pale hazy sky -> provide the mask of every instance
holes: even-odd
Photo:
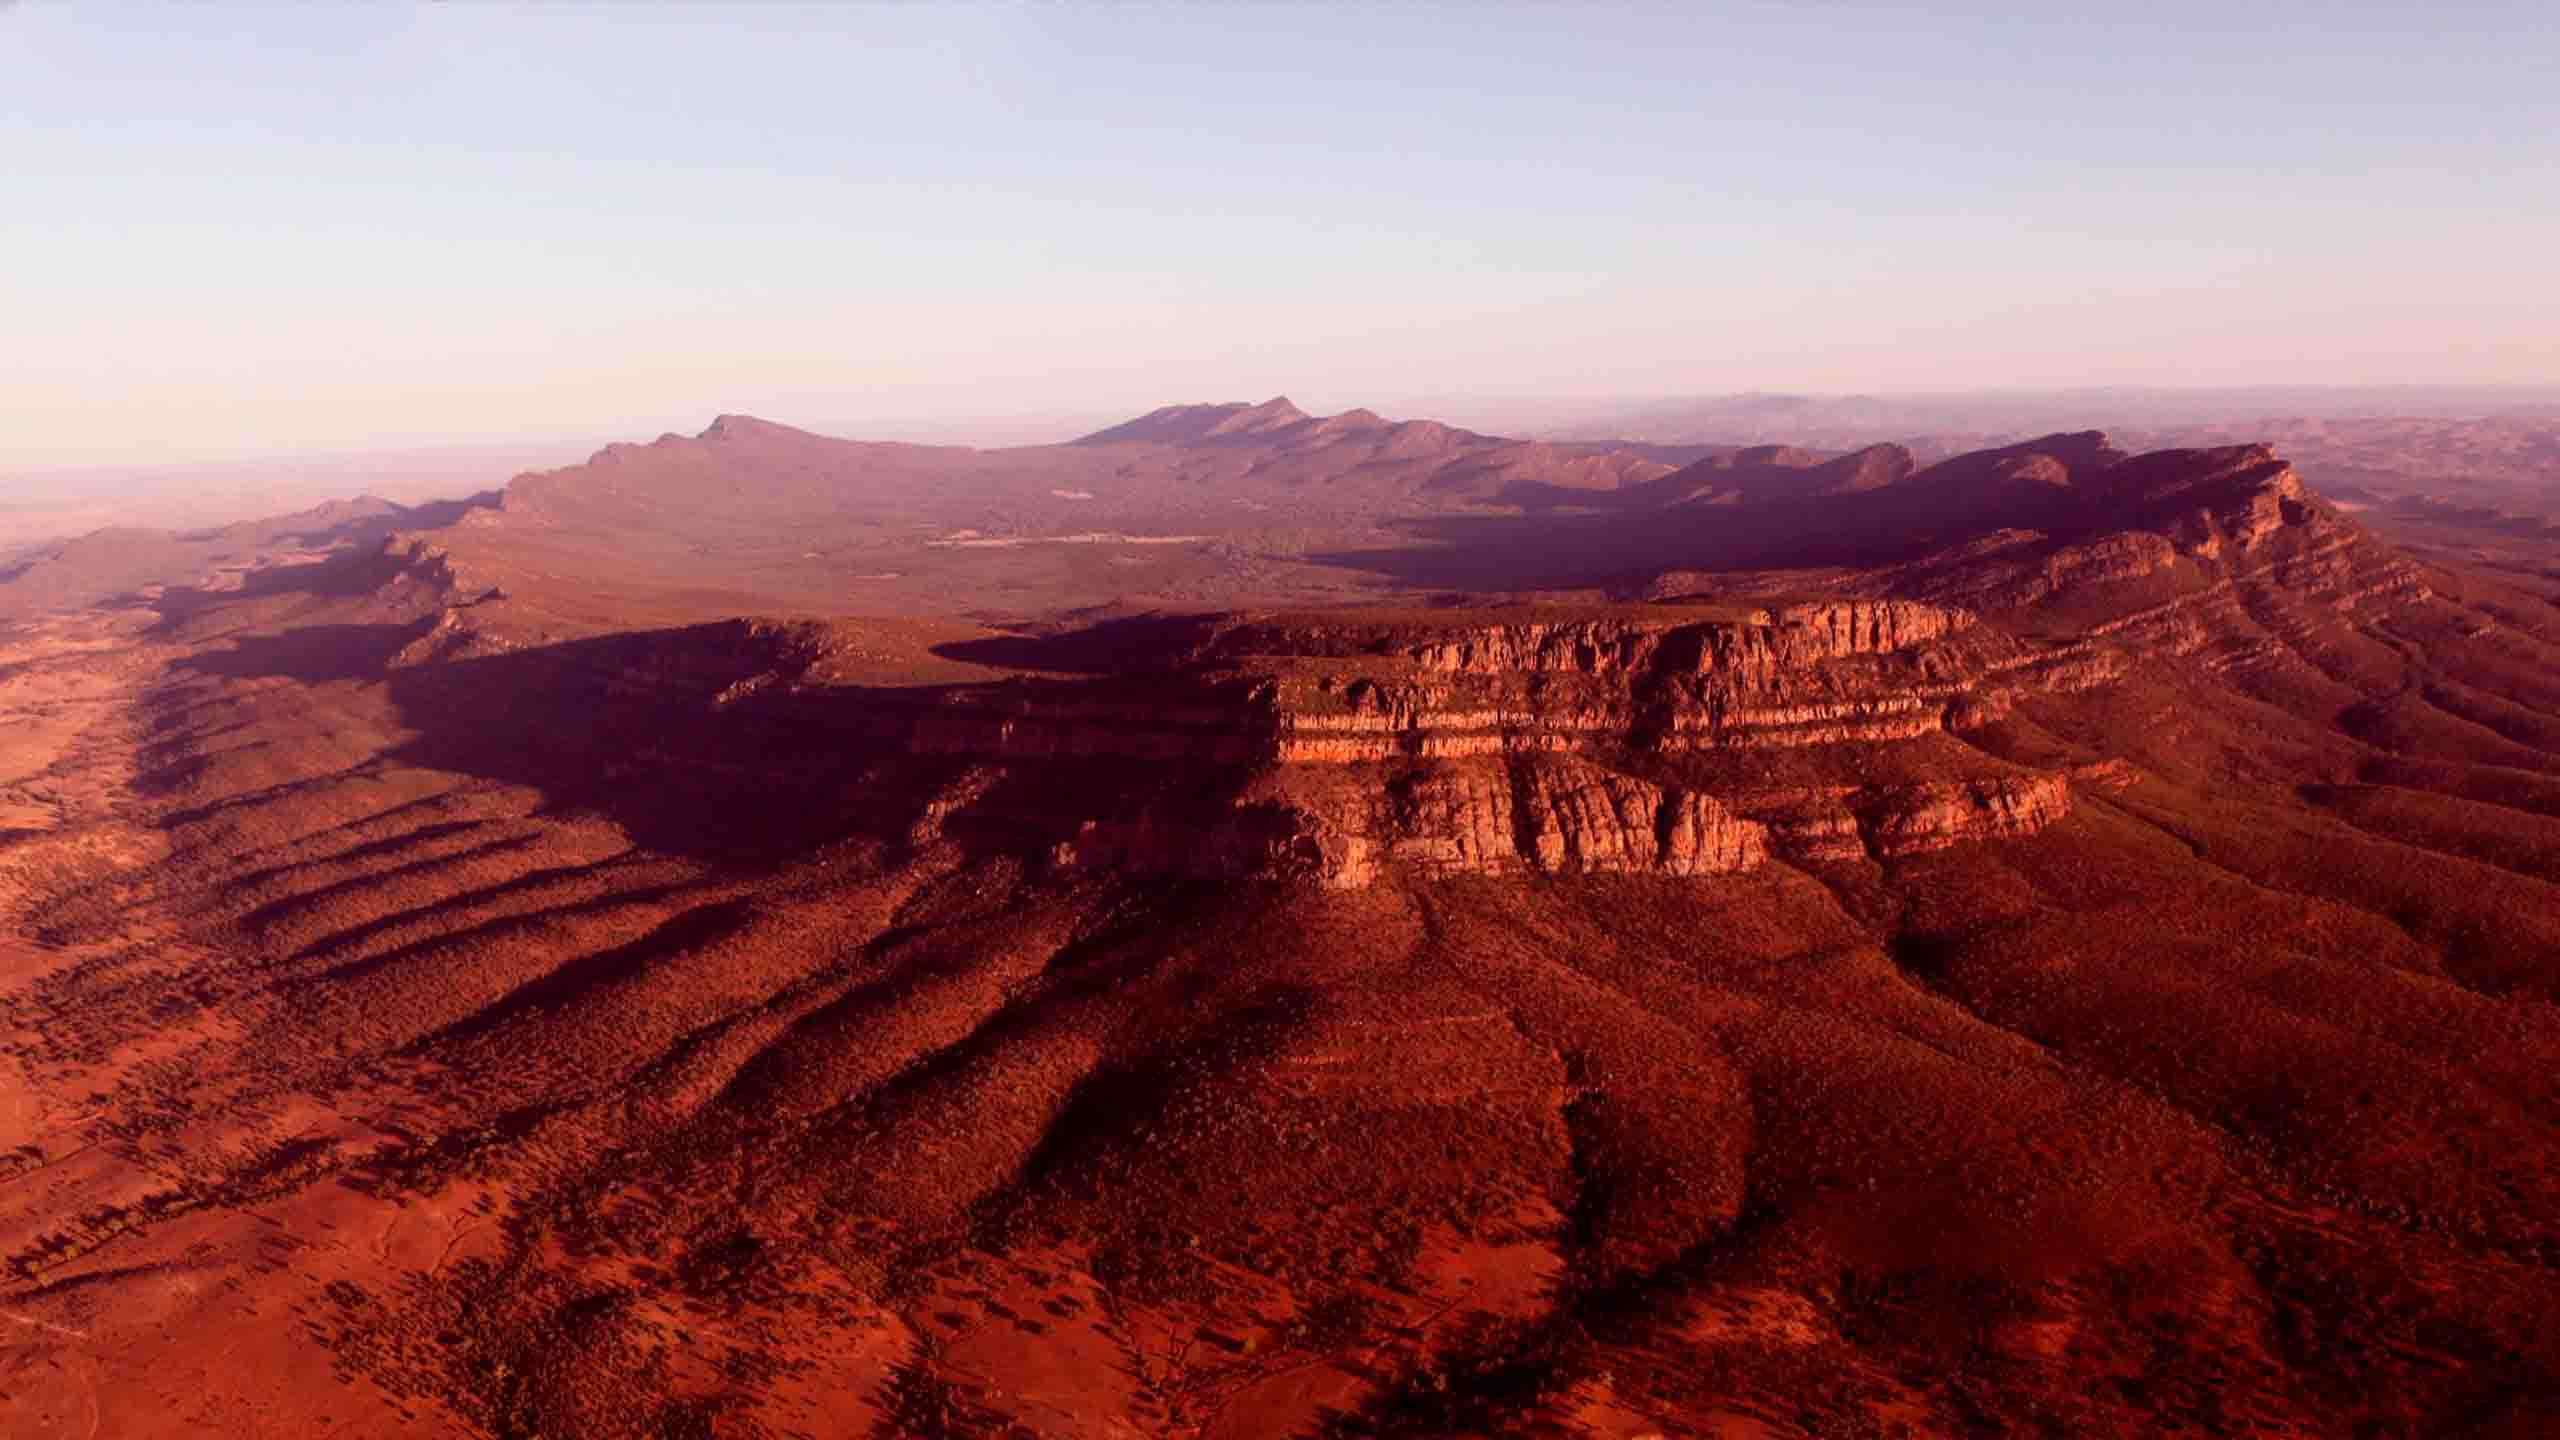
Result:
[[[1000,6],[130,6],[0,2],[0,470],[662,427],[736,409],[802,421],[1135,411],[1169,401],[1290,395],[1318,410],[1411,397],[2154,384],[2560,382],[2560,4],[1669,5],[1636,7]]]

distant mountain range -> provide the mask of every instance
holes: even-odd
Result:
[[[2560,390],[2435,387],[2373,388],[2268,387],[2222,391],[2091,390],[2044,393],[1882,397],[1751,394],[1659,402],[1596,414],[1552,432],[1565,439],[1607,436],[1674,444],[1733,444],[1776,441],[1817,449],[1847,450],[1885,442],[1901,443],[1925,459],[2026,440],[2059,428],[2099,427],[2140,448],[2262,442],[2275,444],[2317,481],[2404,493],[2458,493],[2482,500],[2560,508]]]

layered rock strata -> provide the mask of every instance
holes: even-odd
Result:
[[[1318,787],[1265,778],[1219,812],[1195,817],[1159,812],[1082,823],[1049,853],[1053,863],[1215,876],[1260,875],[1347,887],[1368,886],[1391,866],[1430,876],[1465,874],[1654,874],[1699,877],[1748,871],[1767,857],[1766,827],[1736,815],[1712,796],[1663,786],[1571,755],[1523,757],[1508,764],[1428,764],[1397,772],[1361,774],[1338,768]]]
[[[1981,626],[1964,612],[1891,600],[1756,609],[1737,618],[1692,619],[1676,607],[1607,619],[1365,624],[1335,617],[1300,628],[1263,620],[1239,625],[1212,640],[1189,665],[1157,675],[1070,682],[1032,680],[935,692],[909,701],[884,695],[860,717],[870,732],[920,753],[1016,759],[1125,758],[1232,764],[1348,764],[1620,749],[1649,752],[1887,742],[1955,729],[1996,712],[2011,692],[2086,688],[2113,679],[2122,662],[2101,645],[2035,646]]]
[[[1166,674],[974,687],[866,706],[857,723],[908,753],[976,761],[967,781],[931,806],[939,815],[1035,832],[1044,817],[985,778],[983,767],[1078,762],[1129,769],[1128,787],[1045,843],[1057,865],[1217,875],[1265,875],[1360,887],[1393,869],[1420,874],[1651,874],[1697,877],[1745,872],[1774,853],[1808,861],[1898,857],[1970,839],[2028,835],[2068,811],[2070,786],[2058,775],[2013,774],[1764,793],[1683,782],[1680,756],[1765,750],[1837,756],[1844,769],[1862,752],[1997,718],[2019,691],[2103,684],[2117,669],[2103,646],[2040,650],[1951,608],[1888,599],[1745,607],[1617,607],[1602,613],[1334,615],[1253,619],[1224,625]]]
[[[1736,795],[1733,804],[1768,832],[1771,851],[1793,859],[1825,861],[1899,858],[1939,850],[1967,841],[2030,835],[2068,814],[2072,801],[2072,780],[2061,774],[2031,773],[1881,787],[1803,787]]]

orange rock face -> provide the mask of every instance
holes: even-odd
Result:
[[[925,711],[876,707],[853,723],[914,753],[1016,767],[1073,760],[1154,763],[1203,777],[1174,801],[1114,802],[1097,815],[1015,815],[1017,824],[1065,826],[1049,852],[1060,864],[1216,876],[1304,877],[1335,887],[1365,887],[1393,867],[1429,873],[1730,875],[1757,866],[1771,848],[1764,826],[1737,813],[1716,785],[1685,781],[1677,756],[1777,748],[1809,752],[1893,744],[1944,732],[2029,686],[2093,683],[2089,659],[2059,659],[1983,631],[1963,612],[1895,601],[1832,601],[1750,609],[1736,619],[1557,612],[1501,623],[1417,622],[1345,612],[1304,620],[1248,620],[1210,637],[1177,669],[1095,685],[1069,681],[946,695]],[[1983,837],[2028,833],[2068,810],[2067,786],[2047,777],[1877,793],[1848,831],[1858,853],[1892,854]]]

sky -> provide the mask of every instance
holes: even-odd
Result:
[[[729,410],[806,423],[1132,414],[1167,402],[1289,396],[1316,411],[1420,400],[2240,384],[2554,384],[2560,373],[2560,5],[2147,3],[2136,5],[828,5],[122,5],[0,1],[0,471],[687,428]]]

